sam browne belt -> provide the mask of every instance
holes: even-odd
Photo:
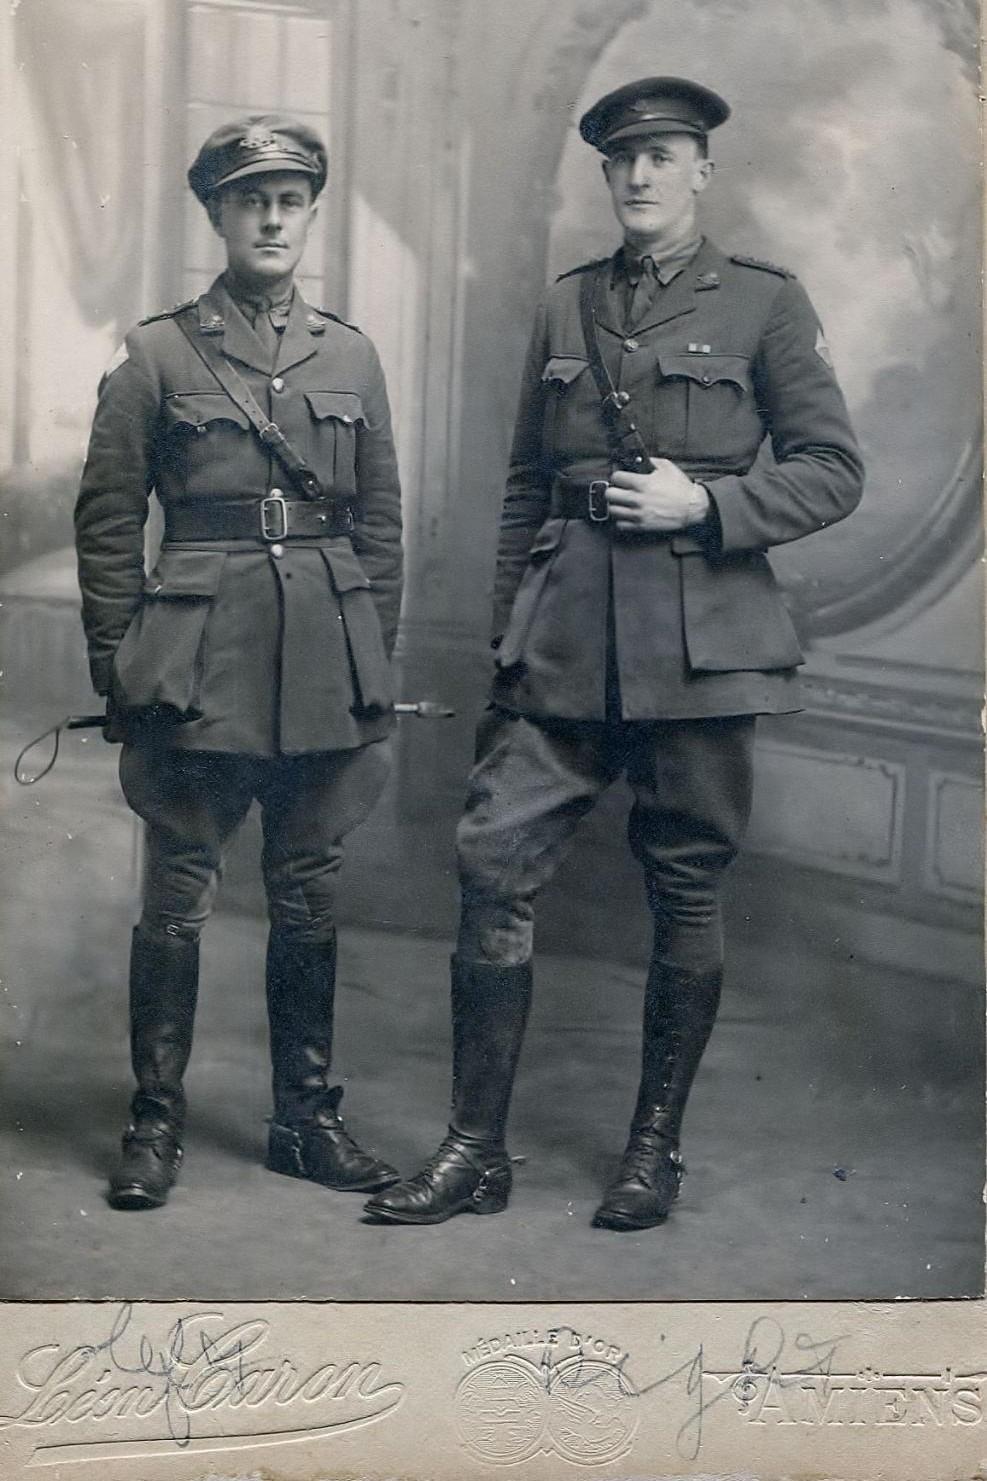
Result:
[[[306,538],[331,538],[353,534],[355,521],[352,506],[341,500],[307,500],[287,499],[278,493],[265,498],[240,501],[221,499],[199,499],[169,503],[165,510],[165,539],[170,542],[255,540],[270,543]]]

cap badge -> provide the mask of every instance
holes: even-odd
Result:
[[[633,101],[629,104],[630,111],[639,115],[648,115],[654,112],[654,99],[640,98]]]
[[[281,148],[275,135],[268,130],[257,126],[251,126],[239,144],[239,148],[254,151],[266,151],[277,150]]]

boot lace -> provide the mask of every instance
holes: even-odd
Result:
[[[680,1152],[663,1137],[645,1134],[637,1134],[628,1144],[622,1159],[618,1176],[620,1181],[636,1180],[651,1188],[666,1170],[679,1182],[684,1168]]]

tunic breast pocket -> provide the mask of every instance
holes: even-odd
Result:
[[[177,393],[169,395],[165,402],[165,435],[163,457],[170,470],[182,481],[184,495],[189,496],[227,492],[230,482],[230,470],[236,468],[243,472],[245,452],[251,447],[252,431],[247,416],[222,391]]]
[[[341,495],[356,495],[356,452],[357,428],[366,421],[361,396],[357,392],[319,390],[304,392],[312,423],[317,452],[312,464],[324,480],[330,477],[333,490]]]
[[[592,386],[592,378],[584,373],[588,371],[588,362],[585,357],[557,355],[549,358],[542,374],[542,383],[546,393],[543,432],[543,444],[547,455],[563,446],[569,456],[575,451],[572,441],[574,414],[585,402],[584,389],[587,393]]]
[[[692,462],[711,466],[749,464],[763,439],[764,432],[754,396],[749,357],[735,354],[665,353],[660,356],[658,390],[659,414],[658,436],[662,438],[662,398],[674,403],[677,438],[673,447],[663,444],[662,451],[685,456]]]

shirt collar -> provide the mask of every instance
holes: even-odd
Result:
[[[634,285],[640,280],[645,259],[649,257],[653,264],[655,276],[662,286],[666,286],[694,259],[704,242],[702,235],[698,235],[690,241],[674,249],[665,256],[652,254],[638,254],[626,243],[619,248],[614,258],[611,280],[612,287],[622,278]]]
[[[275,298],[267,295],[248,295],[236,281],[228,274],[224,273],[222,279],[223,284],[231,298],[241,310],[250,323],[254,324],[258,315],[266,312],[275,326],[284,327],[288,322],[294,295],[294,283],[290,284],[287,290]]]

